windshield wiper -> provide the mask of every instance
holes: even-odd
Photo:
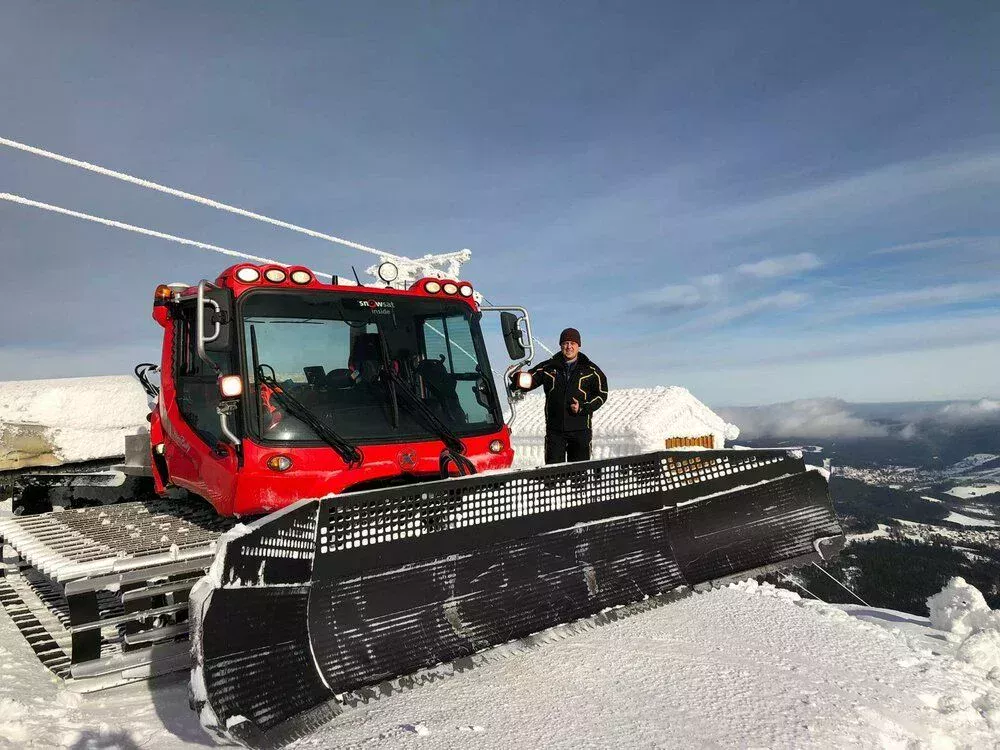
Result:
[[[383,370],[392,386],[392,394],[397,392],[403,396],[403,403],[409,406],[412,413],[421,418],[425,423],[445,444],[445,450],[441,458],[441,472],[443,477],[447,477],[447,461],[452,460],[462,476],[477,473],[474,464],[464,455],[466,448],[460,438],[438,417],[394,370],[391,366],[384,364]]]
[[[269,365],[261,364],[257,366],[257,376],[258,382],[268,387],[281,406],[291,415],[311,428],[317,435],[340,455],[347,464],[360,464],[362,460],[362,455],[356,447],[347,441],[303,403],[283,389],[277,382],[273,375],[265,375],[265,368],[273,370]]]

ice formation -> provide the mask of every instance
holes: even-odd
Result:
[[[684,388],[659,386],[650,388],[621,389],[611,388],[607,402],[593,416],[592,458],[608,458],[665,449],[666,438],[697,438],[711,436],[714,448],[723,448],[726,440],[735,440],[740,432],[735,425],[728,423]],[[512,439],[515,452],[515,466],[522,467],[540,465],[544,458],[544,437],[545,433],[544,396],[538,391],[527,396],[518,406],[512,429]]]
[[[97,377],[0,382],[0,471],[32,466],[49,466],[123,456],[125,435],[146,428],[149,408],[145,394],[137,381],[130,376]]]

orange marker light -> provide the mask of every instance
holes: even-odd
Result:
[[[283,472],[289,470],[292,466],[292,460],[288,456],[282,455],[274,455],[267,459],[266,464],[269,469],[278,472]]]
[[[168,285],[162,284],[156,287],[154,294],[154,301],[160,303],[170,302],[173,295],[173,290]]]

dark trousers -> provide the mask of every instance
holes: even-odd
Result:
[[[591,430],[567,431],[547,431],[545,439],[545,463],[548,464],[589,460],[592,434]]]

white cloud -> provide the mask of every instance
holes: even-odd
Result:
[[[871,254],[887,254],[926,250],[931,250],[961,246],[980,246],[1000,242],[1000,237],[988,236],[960,236],[958,237],[950,237],[896,245],[875,250]]]
[[[809,300],[809,296],[799,292],[786,291],[749,300],[741,304],[723,307],[711,314],[692,322],[688,328],[714,328],[770,310],[785,310],[799,307]]]
[[[792,255],[778,256],[751,263],[743,264],[737,267],[736,271],[741,274],[752,276],[758,278],[775,278],[804,272],[820,267],[823,263],[814,253],[800,253]]]
[[[921,307],[928,307],[975,302],[1000,296],[1000,280],[950,284],[927,287],[848,300],[827,312],[821,319],[826,321],[895,310],[908,310]]]
[[[633,296],[639,307],[660,312],[670,312],[702,308],[719,300],[723,277],[717,274],[700,277],[688,283],[675,285],[669,285],[637,294]]]
[[[749,439],[770,438],[794,438],[798,439],[884,437],[889,434],[885,427],[867,421],[853,414],[849,405],[838,399],[823,398],[802,400],[756,407],[730,407],[717,409],[721,416],[740,427],[742,437]]]

